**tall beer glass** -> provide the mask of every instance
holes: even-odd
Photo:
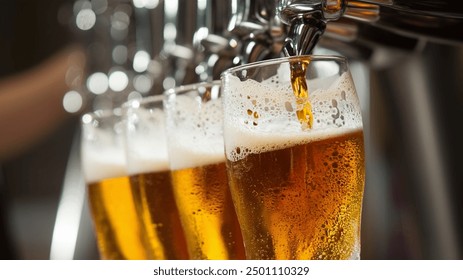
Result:
[[[355,88],[345,59],[340,57],[304,56],[277,59],[240,66],[228,70],[222,73],[224,110],[224,134],[229,182],[234,203],[242,231],[247,259],[358,259],[360,255],[360,226],[364,184],[364,148],[361,112]]]
[[[87,185],[88,198],[99,250],[102,259],[146,259],[147,255],[141,237],[139,220],[137,216],[127,173],[123,137],[124,127],[121,117],[120,110],[109,110],[85,114],[82,118],[81,156],[84,174]]]
[[[147,241],[151,259],[188,259],[188,254],[177,207],[173,195],[165,129],[165,118],[163,108],[163,95],[158,95],[130,102],[124,106],[127,127],[126,136],[128,170],[136,207],[139,215],[142,219],[143,231]]]
[[[244,250],[241,234],[232,201],[227,181],[223,140],[222,113],[222,105],[220,95],[220,80],[210,84],[206,83],[185,86],[169,90],[165,94],[165,107],[167,122],[168,145],[175,196],[187,242],[190,258],[195,259],[244,259]]]

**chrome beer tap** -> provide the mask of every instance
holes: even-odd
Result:
[[[232,5],[233,15],[230,21],[228,28],[229,33],[236,41],[239,45],[237,49],[237,54],[241,64],[262,60],[278,56],[281,48],[281,43],[285,35],[284,28],[276,14],[276,0],[232,0]]]
[[[197,74],[199,81],[210,81],[218,79],[223,70],[236,65],[236,60],[234,60],[236,49],[236,42],[228,38],[226,32],[228,21],[231,17],[231,7],[230,3],[220,4],[216,1],[208,0],[198,0],[196,14],[196,30],[193,39],[193,47],[196,53],[196,62],[195,73]]]
[[[283,23],[289,25],[289,29],[282,50],[286,56],[291,56],[311,53],[313,49],[326,29],[326,25],[328,21],[337,20],[343,15],[346,7],[346,2],[342,0],[331,1],[309,0],[300,1],[296,0],[282,0],[278,2],[278,13]]]
[[[276,14],[276,0],[232,0],[221,6],[210,0],[205,1],[198,1],[197,20],[197,27],[193,41],[197,55],[197,62],[196,73],[201,81],[218,79],[223,71],[233,66],[280,56],[282,41],[286,37],[284,27]]]
[[[463,8],[459,0],[433,0],[429,1],[409,0],[362,0],[358,1],[350,0],[278,0],[277,13],[283,23],[290,27],[284,44],[283,51],[285,55],[298,55],[311,53],[323,33],[326,31],[328,37],[334,37],[343,41],[354,41],[358,36],[376,44],[378,39],[375,33],[379,28],[381,32],[387,31],[406,37],[415,39],[424,38],[431,41],[443,43],[459,44],[463,43]],[[388,42],[380,41],[383,45]]]

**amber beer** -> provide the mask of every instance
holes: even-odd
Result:
[[[359,251],[361,206],[363,197],[364,173],[363,137],[361,129],[330,135],[326,135],[307,143],[301,143],[293,146],[277,149],[249,155],[238,161],[228,161],[230,171],[230,184],[247,247],[250,259],[344,259],[357,258]]]
[[[232,200],[228,187],[227,175],[224,161],[202,165],[199,159],[197,166],[173,170],[172,175],[176,199],[180,212],[188,244],[190,255],[193,259],[244,259],[244,250],[238,221],[236,217]]]
[[[169,152],[175,196],[187,242],[190,258],[195,259],[244,259],[245,255],[241,233],[228,186],[222,132],[222,111],[221,100],[218,96],[219,84],[214,86],[206,85],[192,85],[171,90],[166,95],[167,128]],[[198,96],[203,103],[198,107]]]
[[[115,145],[117,135],[111,135],[114,131],[112,127],[97,127],[96,124],[101,125],[106,123],[111,116],[106,115],[86,114],[83,118],[83,131],[81,148],[83,169],[86,182],[90,210],[96,234],[98,248],[102,259],[118,260],[133,259],[138,260],[147,258],[145,247],[142,241],[140,230],[140,221],[137,216],[125,163],[124,151],[119,145]]]
[[[142,221],[143,236],[148,245],[147,248],[150,259],[163,260],[169,260],[188,259],[188,253],[176,203],[174,199],[166,140],[165,123],[165,115],[163,109],[163,96],[157,95],[129,102],[123,106],[126,110],[124,116],[127,126],[126,131],[127,163],[134,200],[138,215]]]
[[[137,174],[129,176],[134,196],[134,201],[143,223],[143,229],[150,247],[150,259],[165,260],[188,259],[188,254],[177,207],[173,195],[170,170],[164,170]]]
[[[132,197],[130,182],[123,165],[118,165],[109,158],[107,163],[101,161],[93,166],[94,172],[99,173],[100,178],[89,175],[89,181],[87,189],[90,208],[96,234],[99,251],[102,259],[120,260],[129,259],[146,259],[147,257],[145,248],[141,238],[139,217],[137,217],[134,203]],[[109,176],[105,176],[105,170]]]
[[[360,225],[365,172],[363,132],[360,107],[353,83],[344,60],[336,57],[305,57],[301,58],[285,58],[236,67],[225,72],[222,76],[224,84],[224,131],[229,183],[236,211],[243,234],[247,259],[360,259]],[[311,62],[304,65],[304,69],[295,77],[289,62],[293,63],[298,59]],[[303,89],[311,88],[310,94],[299,95],[293,81],[302,79],[308,84]]]
[[[102,259],[118,260],[133,259],[146,259],[147,257],[144,246],[141,241],[140,236],[138,219],[135,214],[135,210],[132,198],[128,177],[118,177],[103,180],[88,184],[88,194],[91,211],[96,231],[97,241],[100,253]]]

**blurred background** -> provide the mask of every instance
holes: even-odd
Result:
[[[237,64],[278,56],[286,30],[274,16],[274,1],[149,0],[16,0],[0,2],[0,257],[6,259],[99,259],[86,202],[85,189],[79,163],[80,115],[91,110],[117,107],[128,99],[163,93],[163,89],[192,82],[216,79],[222,70]],[[348,58],[364,112],[367,169],[362,227],[362,259],[461,259],[463,255],[462,228],[463,224],[463,146],[461,116],[463,108],[463,7],[455,1],[426,1],[427,6],[419,1],[366,1],[386,4],[380,7],[368,7],[366,14],[351,4],[350,15],[330,24],[315,50],[315,54],[340,54]]]

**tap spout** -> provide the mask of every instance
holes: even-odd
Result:
[[[277,6],[277,12],[282,22],[290,27],[283,46],[282,52],[287,56],[310,54],[325,30],[328,21],[338,20],[344,14],[347,3],[347,0],[279,0]]]

